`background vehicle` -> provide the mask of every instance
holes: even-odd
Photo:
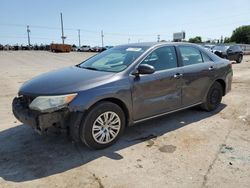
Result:
[[[15,45],[11,48],[16,51],[21,49],[21,47],[17,45]]]
[[[202,47],[203,47],[207,50],[211,52],[212,52],[212,50],[215,45],[202,45]]]
[[[14,50],[14,47],[10,45],[4,45],[3,48],[3,50]]]
[[[95,47],[91,47],[91,52],[99,52],[100,47],[96,46]]]
[[[237,63],[241,63],[241,62],[243,58],[243,52],[240,46],[238,45],[230,45],[226,46],[222,45],[217,45],[219,46],[215,46],[212,50],[212,52],[222,58],[225,58],[232,61],[236,61]]]
[[[91,52],[101,52],[106,50],[106,47],[102,47],[96,46],[91,48]]]
[[[78,51],[79,49],[74,43],[71,47],[71,50],[74,51]]]
[[[45,132],[48,128],[53,127],[70,130],[70,134],[74,140],[83,142],[88,146],[92,148],[99,149],[107,147],[114,143],[122,134],[125,127],[143,121],[190,107],[199,105],[207,111],[215,110],[220,104],[222,97],[231,90],[232,74],[232,67],[229,61],[221,58],[196,45],[184,43],[140,43],[118,46],[92,57],[81,64],[56,71],[39,76],[25,83],[19,90],[19,96],[13,100],[13,112],[17,119],[26,124],[41,132]]]
[[[21,45],[21,48],[20,46],[21,50],[28,50],[32,47],[31,46],[25,45],[26,46]]]
[[[105,46],[106,50],[109,49],[113,48],[115,46]]]
[[[91,47],[87,45],[83,45],[80,49],[77,50],[83,52],[87,52],[91,51]]]

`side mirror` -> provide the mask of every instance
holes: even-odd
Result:
[[[136,76],[140,75],[141,74],[153,74],[155,72],[155,68],[153,66],[146,64],[140,64],[137,69],[138,70],[135,70],[132,74]]]

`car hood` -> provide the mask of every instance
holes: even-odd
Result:
[[[223,53],[228,51],[226,50],[228,49],[224,49],[223,48],[219,49],[212,49],[212,51],[216,52],[214,51],[221,52],[222,53],[223,51]]]
[[[29,81],[25,82],[19,91],[19,95],[30,95],[34,96],[41,95],[54,95],[72,93],[77,92],[88,89],[92,87],[95,87],[105,83],[108,79],[112,77],[116,73],[98,71],[85,69],[73,66],[58,70],[49,72],[41,75],[34,78]]]

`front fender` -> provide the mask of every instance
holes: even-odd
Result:
[[[109,99],[116,99],[122,102],[126,107],[129,113],[129,117],[133,118],[132,117],[132,107],[131,90],[129,82],[127,81],[128,82],[124,82],[117,84],[110,84],[104,87],[93,88],[88,90],[83,91],[78,93],[78,96],[70,103],[68,107],[70,112],[82,112],[86,111],[92,106],[98,102],[102,100]]]

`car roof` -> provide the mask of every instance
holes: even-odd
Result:
[[[186,45],[199,46],[196,44],[185,42],[142,42],[140,43],[133,43],[121,45],[118,46],[121,47],[149,47],[147,48],[152,47],[166,45]]]
[[[227,43],[229,44],[218,44],[215,46],[224,46],[228,47],[235,46],[239,46],[240,48],[240,45],[238,44],[233,44]]]

